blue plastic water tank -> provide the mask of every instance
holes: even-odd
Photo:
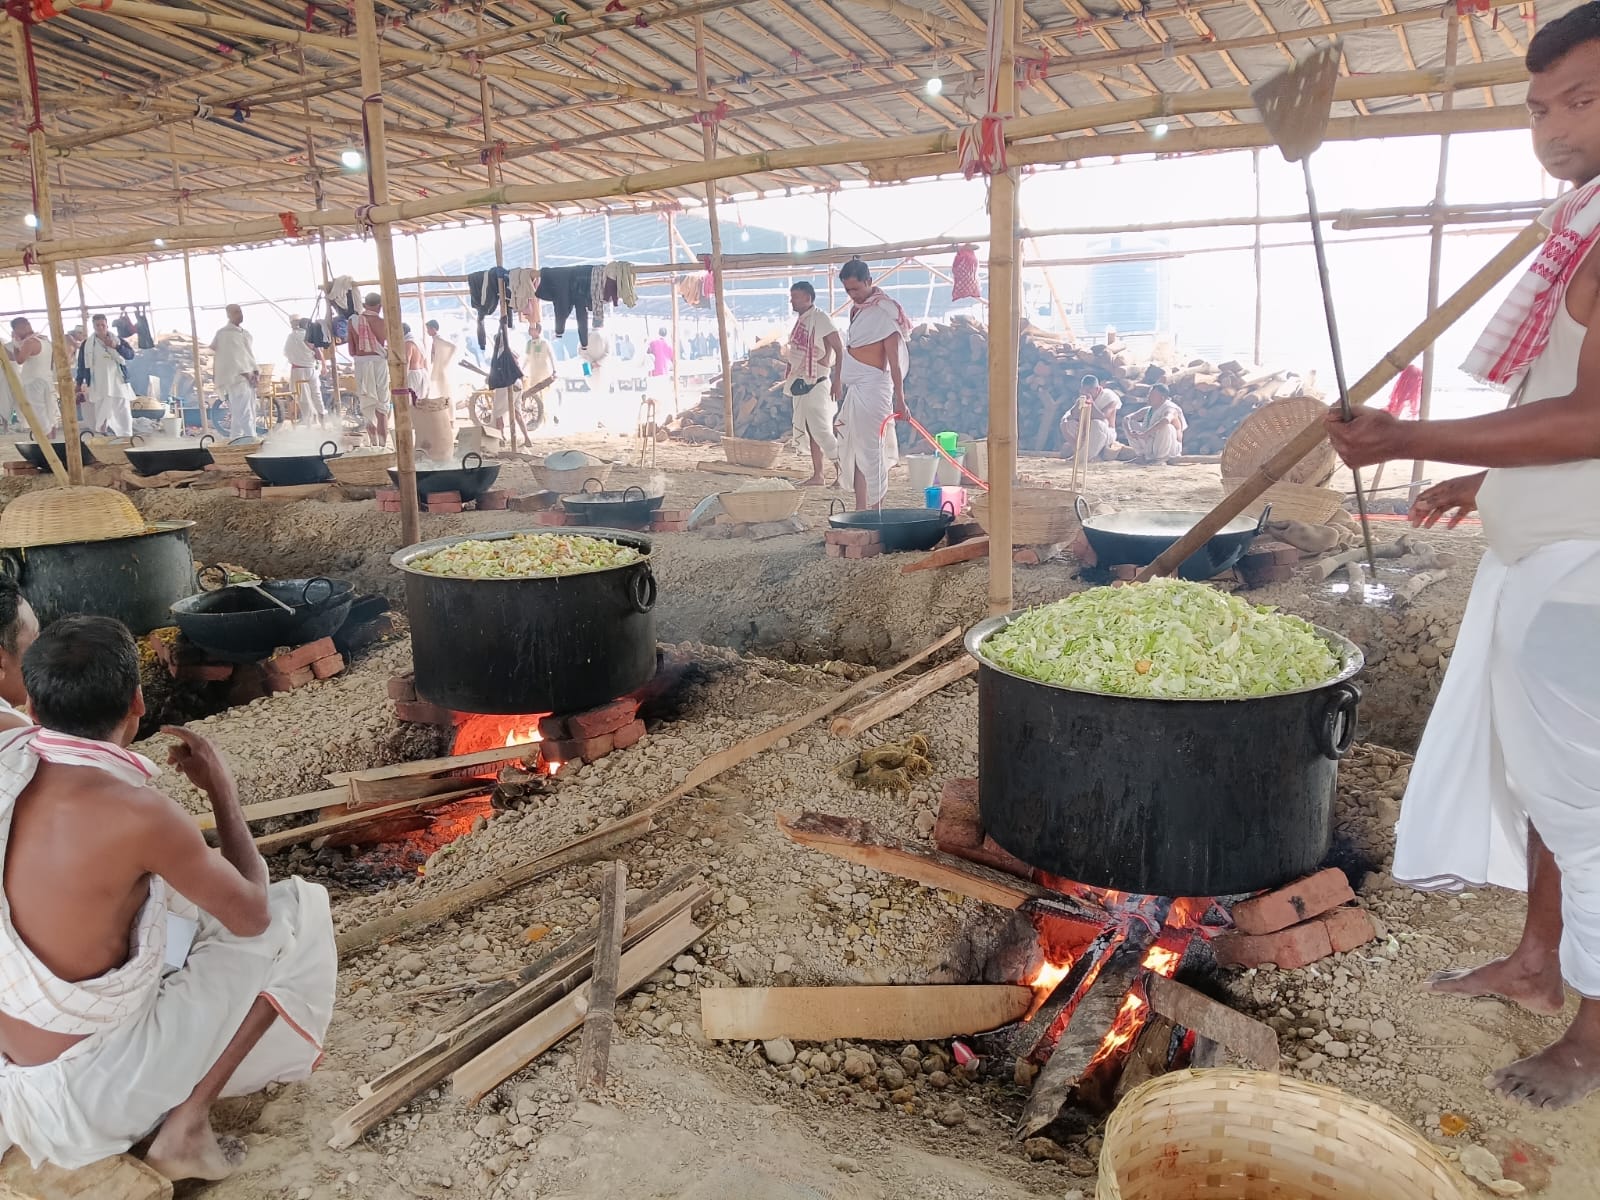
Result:
[[[1121,335],[1160,332],[1170,329],[1171,311],[1170,259],[1156,258],[1144,260],[1101,262],[1089,267],[1083,302],[1083,335],[1098,340],[1109,326]],[[1087,250],[1091,256],[1114,256],[1134,254],[1165,254],[1169,248],[1164,240],[1138,236],[1117,236],[1091,242]]]

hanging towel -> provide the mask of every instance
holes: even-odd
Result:
[[[323,286],[322,291],[327,298],[333,311],[346,320],[355,315],[362,308],[353,277],[341,274]]]
[[[524,313],[533,300],[538,280],[538,272],[531,268],[511,268],[508,272],[510,303],[514,312]]]
[[[142,307],[137,310],[135,326],[136,343],[139,350],[146,350],[154,348],[155,343],[147,316]]]
[[[480,272],[468,273],[469,300],[478,317],[476,332],[479,349],[485,348],[487,340],[484,322],[484,318],[499,311],[503,323],[509,325],[511,320],[507,305],[509,290],[509,273],[505,268],[496,267]]]
[[[637,306],[636,281],[636,267],[629,261],[616,261],[609,264],[606,268],[607,283],[606,294],[609,301],[614,304],[621,304],[631,308]]]
[[[965,299],[981,299],[982,295],[978,280],[979,266],[975,246],[962,246],[955,254],[952,269],[952,301],[959,301]]]
[[[716,282],[712,264],[713,260],[711,254],[704,254],[700,256],[704,271],[701,285],[703,297],[710,298],[715,296]]]
[[[680,276],[676,285],[680,298],[693,307],[701,307],[704,295],[702,277],[697,275]]]
[[[486,386],[491,389],[511,388],[524,377],[514,354],[508,348],[506,332],[503,328],[496,333],[494,354],[491,359],[486,379]]]
[[[541,268],[536,295],[538,299],[550,302],[553,306],[556,338],[563,336],[568,317],[575,312],[580,345],[587,346],[590,320],[592,268],[581,267]]]

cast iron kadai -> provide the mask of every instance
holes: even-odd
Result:
[[[257,587],[225,586],[181,599],[170,606],[174,621],[189,640],[225,661],[252,662],[268,657],[279,647],[301,645],[335,634],[345,623],[355,596],[350,582],[317,577],[309,579],[266,580]],[[201,580],[220,568],[207,567],[198,574]],[[279,606],[287,603],[289,612]]]
[[[138,636],[172,624],[170,605],[193,591],[195,572],[189,541],[193,521],[156,521],[142,534],[107,540],[0,549],[0,573],[12,576],[34,609],[42,626],[62,617],[79,614],[113,617]]]
[[[588,523],[604,525],[616,523],[631,525],[647,525],[664,502],[664,496],[647,496],[641,487],[633,485],[623,490],[603,490],[603,482],[596,478],[589,478],[584,483],[581,492],[560,497],[562,509]],[[597,489],[591,492],[587,486],[593,482]]]
[[[1074,502],[1085,535],[1100,567],[1124,565],[1147,566],[1207,515],[1203,512],[1184,510],[1131,510],[1091,517],[1082,496]],[[1176,574],[1185,580],[1206,581],[1231,568],[1242,556],[1253,539],[1266,527],[1271,505],[1265,506],[1258,521],[1245,516],[1235,518],[1179,566]]]
[[[829,525],[835,529],[870,530],[879,533],[884,552],[929,551],[939,542],[955,518],[954,505],[947,500],[937,511],[924,508],[892,508],[870,509],[854,512],[835,511],[833,505],[843,506],[843,500],[835,498],[830,502]]]
[[[191,471],[200,470],[214,462],[208,446],[214,439],[213,435],[207,434],[200,437],[197,446],[160,449],[140,449],[141,435],[134,435],[126,453],[129,463],[138,474],[145,476],[157,475],[169,471]]]
[[[442,492],[458,492],[463,501],[475,500],[485,491],[491,488],[498,476],[500,463],[483,464],[481,454],[470,452],[462,456],[460,468],[415,471],[419,498]],[[392,466],[387,472],[395,485],[399,486],[399,470]],[[477,465],[471,468],[467,465],[469,459],[477,459]]]
[[[657,587],[648,557],[652,543],[642,534],[600,528],[568,527],[558,531],[565,536],[586,536],[633,547],[646,557],[617,567],[562,576],[512,579],[477,579],[432,574],[411,565],[419,558],[465,540],[492,541],[551,530],[541,528],[460,535],[409,546],[391,556],[390,563],[403,574],[416,690],[420,699],[460,712],[512,714],[573,713],[597,707],[640,687],[653,677],[657,662],[655,613]]]
[[[1360,691],[1351,680],[1364,665],[1360,649],[1336,632],[1318,628],[1340,665],[1333,677],[1295,692],[1235,699],[1161,699],[1097,693],[1033,680],[992,664],[982,653],[983,642],[1021,614],[1014,613],[981,621],[966,634],[965,647],[978,660],[979,802],[982,827],[1006,850],[1038,869],[1090,886],[1168,897],[1233,896],[1284,884],[1322,867],[1331,846],[1337,765],[1355,738]]]
[[[22,441],[15,444],[16,450],[25,461],[37,469],[48,471],[49,467],[41,446],[33,441]],[[65,441],[52,441],[52,445],[58,458],[64,465],[67,461],[67,450]],[[82,461],[86,466],[96,462],[85,439],[82,448]],[[80,441],[90,436],[86,430]]]
[[[275,455],[260,453],[245,456],[245,462],[267,486],[294,486],[330,482],[334,479],[326,464],[327,459],[341,457],[337,443],[330,440],[322,443],[318,453],[313,455]]]

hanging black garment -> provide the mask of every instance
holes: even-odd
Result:
[[[137,312],[135,327],[136,344],[139,350],[148,350],[154,348],[155,344],[148,318],[144,310],[140,308]]]
[[[491,389],[511,388],[523,378],[523,373],[514,355],[509,351],[505,330],[503,329],[496,333],[494,354],[491,359],[486,379],[486,386]]]
[[[564,333],[568,316],[575,311],[580,345],[587,346],[592,298],[591,286],[592,266],[541,268],[539,285],[536,294],[538,299],[550,302],[553,306],[555,322],[555,335],[558,340]]]
[[[478,316],[476,331],[477,343],[480,349],[486,348],[486,337],[484,318],[497,312],[501,312],[503,324],[509,326],[511,322],[509,311],[509,271],[499,266],[484,271],[468,273],[467,279],[469,290],[469,301]]]
[[[135,325],[125,310],[111,322],[112,327],[121,339],[125,340],[134,336],[135,332]]]

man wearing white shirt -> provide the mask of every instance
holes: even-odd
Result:
[[[240,306],[231,304],[226,307],[227,323],[218,330],[210,345],[214,355],[213,366],[214,385],[225,400],[230,414],[230,438],[254,437],[256,433],[257,384],[259,380],[259,365],[254,354],[252,336],[242,328],[243,314]]]
[[[290,385],[298,404],[301,422],[309,424],[313,419],[320,424],[325,423],[326,417],[322,403],[320,381],[320,350],[307,342],[308,319],[296,317],[291,320],[291,327],[284,348],[284,355],[290,366]]]
[[[49,340],[33,330],[27,318],[17,316],[11,323],[13,338],[5,350],[16,367],[24,395],[38,420],[53,436],[58,430],[61,422]]]

